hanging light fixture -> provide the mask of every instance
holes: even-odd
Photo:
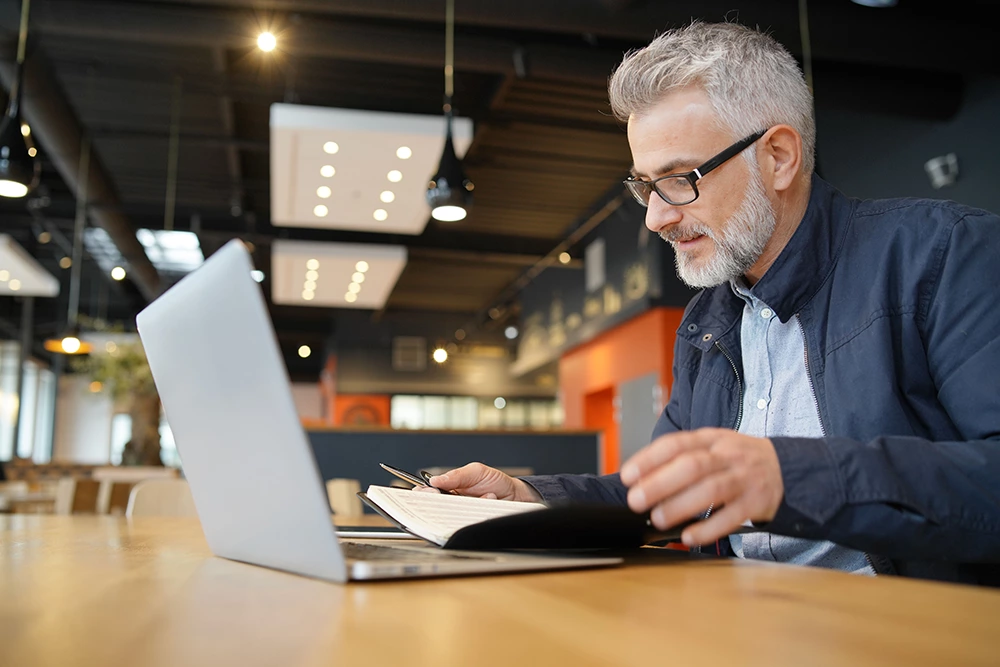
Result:
[[[77,194],[75,225],[67,319],[67,328],[60,337],[45,340],[44,349],[55,353],[75,355],[80,354],[87,354],[92,351],[92,344],[80,340],[80,329],[78,321],[82,260],[83,239],[86,220],[89,174],[90,141],[84,137],[81,141],[80,159],[78,167],[78,181],[80,185]]]
[[[435,220],[447,222],[459,221],[465,218],[472,204],[474,185],[465,173],[461,162],[455,152],[452,135],[452,121],[453,117],[452,100],[453,93],[454,9],[454,0],[447,0],[446,19],[446,53],[444,73],[445,77],[445,98],[443,107],[446,123],[446,133],[443,151],[437,172],[430,180],[426,195],[427,201],[431,208],[431,215]]]
[[[0,196],[15,198],[23,197],[37,184],[40,166],[29,151],[27,132],[22,131],[21,106],[24,64],[27,37],[30,0],[23,0],[21,16],[17,57],[17,71],[15,81],[10,93],[10,98],[6,112],[0,126]]]

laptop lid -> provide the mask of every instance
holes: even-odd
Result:
[[[291,396],[289,379],[260,287],[251,277],[252,263],[243,243],[231,241],[137,315],[137,328],[188,478],[201,524],[211,550],[218,556],[335,581],[347,581],[347,569],[333,529],[323,483]]]

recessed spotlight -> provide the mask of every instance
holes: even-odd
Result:
[[[380,196],[380,200],[385,203],[390,203],[394,201],[395,197],[394,192],[386,190],[381,192]]]
[[[345,294],[345,301],[352,303],[357,301],[357,294],[350,292],[349,292]]]
[[[257,44],[260,49],[265,52],[272,52],[276,47],[276,38],[271,32],[262,32],[257,39]]]
[[[76,353],[81,348],[81,342],[76,336],[68,336],[61,340],[61,346],[64,352],[71,354]]]
[[[263,282],[265,276],[263,271],[255,269],[251,271],[251,275],[254,280],[259,283]]]
[[[462,329],[458,329],[455,333],[455,338],[460,341],[464,340],[466,336],[466,332]]]
[[[561,264],[567,264],[572,260],[571,255],[567,252],[560,253],[558,258]]]
[[[311,354],[312,350],[308,345],[303,345],[298,348],[298,353],[299,357],[304,358],[308,358]]]
[[[408,159],[412,156],[412,152],[410,148],[406,146],[402,146],[397,149],[396,154],[398,158],[403,160]]]
[[[513,326],[508,326],[504,332],[507,339],[511,340],[515,339],[518,335],[518,329]]]
[[[315,291],[317,286],[316,282],[311,280],[307,280],[304,284],[303,289],[306,291]]]
[[[64,269],[69,269],[72,265],[72,259],[67,256],[63,256],[59,261],[59,266]]]
[[[114,354],[117,350],[117,346],[115,342],[111,341],[108,341],[105,346],[106,351],[110,354]]]
[[[37,149],[33,146],[28,148],[28,153],[30,157],[35,157],[37,154]]]
[[[19,291],[21,288],[21,281],[15,278],[8,281],[8,286],[11,291]]]
[[[318,217],[325,217],[328,213],[328,208],[324,205],[321,204],[314,207],[314,214]]]
[[[319,277],[318,271],[314,270],[308,270],[305,275],[305,279],[308,281],[314,281],[318,280],[318,275]]]
[[[50,242],[52,238],[51,234],[46,231],[42,231],[38,236],[38,242],[42,244],[46,244]]]
[[[355,272],[352,276],[352,281],[359,284],[364,282],[365,278],[365,274],[360,272]]]
[[[360,292],[361,288],[360,284],[352,282],[348,286],[348,291],[356,294]]]
[[[328,154],[336,154],[339,150],[339,145],[335,142],[329,141],[324,143],[323,148],[324,152]]]
[[[432,356],[434,361],[440,364],[444,363],[448,358],[448,352],[443,348],[438,348],[433,351]]]
[[[117,266],[112,269],[110,274],[113,279],[117,281],[120,281],[124,279],[126,275],[126,272],[124,268],[119,266]]]
[[[4,269],[0,269],[0,282],[5,282],[10,279],[10,274],[8,270]]]
[[[336,172],[335,168],[331,165],[323,165],[320,170],[321,176],[328,178],[333,177]]]
[[[363,273],[369,269],[369,265],[366,261],[362,260],[357,262],[355,266],[356,271]]]
[[[309,259],[306,263],[306,268],[309,270],[317,270],[320,266],[317,259]]]
[[[331,189],[327,186],[320,186],[316,192],[318,197],[325,199],[330,197],[332,193]]]
[[[378,221],[385,221],[388,216],[387,212],[383,209],[376,209],[373,213],[373,218]]]
[[[497,397],[494,401],[495,408],[500,409],[504,409],[506,406],[506,400],[502,397]]]
[[[26,124],[21,124],[21,132],[22,136],[27,137],[31,134],[30,126]],[[399,153],[404,148],[400,148],[397,152],[397,156]]]
[[[302,298],[307,301],[310,301],[314,299],[315,295],[316,294],[312,291],[308,290],[304,290],[302,293]]]
[[[402,173],[397,170],[392,170],[387,173],[387,178],[389,181],[394,183],[402,181]]]

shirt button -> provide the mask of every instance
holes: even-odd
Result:
[[[764,309],[760,311],[760,316],[765,319],[769,319],[773,316],[773,312],[772,310],[768,308],[764,308]]]
[[[766,408],[768,402],[764,399],[759,399],[757,402],[757,408],[762,410]]]

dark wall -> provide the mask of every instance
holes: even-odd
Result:
[[[819,167],[823,176],[847,195],[864,198],[903,197],[925,197],[950,200],[1000,213],[1000,78],[980,78],[967,81],[958,111],[949,119],[924,119],[862,108],[864,104],[855,104],[850,110],[819,104],[817,111],[817,139]],[[952,152],[957,154],[960,172],[957,183],[938,190],[932,188],[923,164],[929,159]]]

